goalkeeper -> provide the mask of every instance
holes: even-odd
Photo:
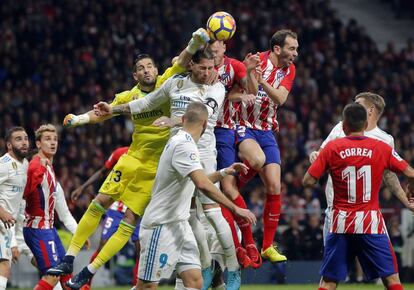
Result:
[[[127,153],[122,156],[109,174],[101,187],[97,196],[91,203],[80,221],[77,229],[72,239],[68,250],[61,264],[48,270],[48,274],[57,275],[73,273],[73,261],[88,238],[97,228],[103,215],[108,207],[116,200],[122,201],[128,207],[118,229],[107,242],[93,262],[86,267],[68,282],[68,286],[74,289],[80,289],[97,271],[104,264],[119,251],[128,241],[133,232],[138,220],[142,216],[150,198],[159,158],[169,137],[169,128],[161,128],[152,125],[155,120],[162,116],[170,116],[170,104],[166,103],[155,109],[147,112],[131,115],[134,128],[131,145]],[[149,55],[145,54],[138,55],[134,63],[133,77],[137,83],[131,90],[117,94],[111,105],[113,106],[127,103],[135,99],[143,98],[147,94],[160,87],[167,79],[176,74],[184,72],[194,53],[210,39],[204,29],[198,29],[194,34],[187,47],[180,54],[177,61],[160,76],[153,60]],[[101,122],[109,118],[96,116],[92,110],[82,115],[74,115],[70,114],[65,117],[64,125],[69,127]],[[134,178],[136,170],[140,172],[140,179]]]

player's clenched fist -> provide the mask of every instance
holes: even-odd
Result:
[[[185,49],[191,54],[195,54],[195,52],[208,42],[210,39],[206,30],[202,28],[197,29],[192,35],[192,37],[188,44],[187,48]]]

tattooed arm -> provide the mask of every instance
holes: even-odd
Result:
[[[395,195],[398,200],[407,208],[414,212],[414,204],[410,203],[407,197],[406,193],[403,189],[396,174],[388,170],[385,170],[383,176],[383,181],[386,186],[390,191],[391,193]]]

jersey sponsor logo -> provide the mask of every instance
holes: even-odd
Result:
[[[16,162],[12,162],[12,166],[14,170],[17,170],[17,166]]]
[[[402,161],[403,160],[395,150],[393,148],[392,153],[392,154],[398,161]]]
[[[213,115],[218,109],[218,105],[216,101],[212,98],[207,98],[204,102],[205,105],[209,107],[213,110]]]
[[[154,111],[145,112],[134,114],[132,116],[133,119],[136,120],[150,118],[156,117],[160,117],[164,115],[162,111],[160,110],[152,110]]]

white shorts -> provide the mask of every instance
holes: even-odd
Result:
[[[205,173],[208,175],[217,171],[217,165],[216,156],[212,156],[214,157],[204,158],[200,158],[201,163],[203,167]],[[215,204],[216,202],[208,197],[203,193],[200,190],[199,192],[196,188],[196,194],[202,204]],[[218,183],[216,183],[217,188],[218,187]]]
[[[188,221],[182,221],[182,222],[166,224],[149,229],[141,227],[140,232],[140,238],[141,248],[139,266],[138,278],[144,281],[157,282],[163,278],[169,278],[175,269],[179,274],[183,271],[191,269],[201,269],[197,244],[195,238]]]
[[[11,243],[12,237],[12,233],[10,229],[6,229],[3,225],[0,230],[0,259],[3,260],[3,259],[11,261],[12,259]]]

